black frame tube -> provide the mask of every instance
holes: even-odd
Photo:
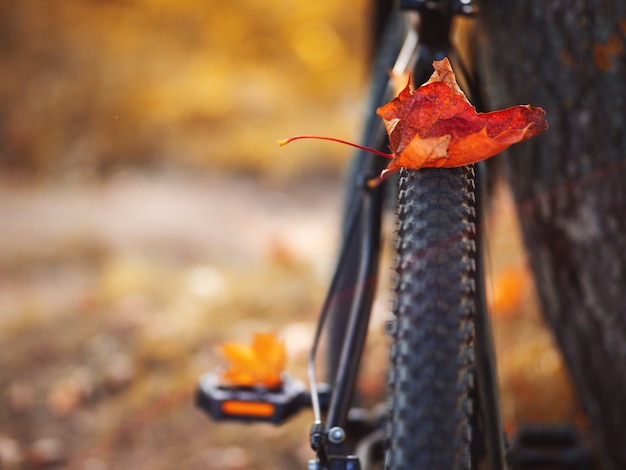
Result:
[[[355,287],[355,293],[350,313],[348,326],[342,348],[341,355],[327,416],[327,424],[329,428],[337,426],[344,427],[353,393],[355,381],[365,343],[371,310],[371,300],[373,296],[368,293],[368,289],[375,290],[376,286],[380,237],[382,205],[381,188],[370,189],[365,186],[362,190],[361,223],[361,229],[362,239],[357,281]]]

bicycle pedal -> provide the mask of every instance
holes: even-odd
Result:
[[[585,446],[577,430],[571,426],[561,425],[526,425],[518,431],[511,444],[508,455],[513,470],[525,470],[550,468],[556,470],[590,470],[591,455],[589,449]]]
[[[310,396],[303,382],[285,376],[280,386],[270,388],[259,386],[254,387],[226,386],[220,382],[220,375],[215,372],[209,372],[201,377],[198,386],[196,396],[196,404],[215,420],[220,421],[267,422],[275,424],[280,424],[302,408],[310,405]]]

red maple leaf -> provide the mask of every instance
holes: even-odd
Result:
[[[397,97],[377,110],[377,114],[382,118],[388,133],[393,158],[381,176],[400,168],[419,169],[423,167],[457,167],[477,162],[495,155],[513,144],[530,138],[549,127],[542,108],[522,105],[487,113],[477,113],[458,85],[448,58],[433,62],[434,72],[428,82],[415,90],[411,90],[410,81]]]
[[[522,105],[487,113],[477,113],[458,85],[448,58],[432,63],[435,71],[427,82],[415,90],[411,89],[410,83],[391,101],[377,110],[377,114],[382,118],[389,136],[391,155],[371,149],[365,149],[392,159],[381,174],[369,183],[376,185],[391,173],[402,167],[415,170],[425,167],[457,167],[477,162],[495,155],[511,145],[529,139],[549,127],[542,108]],[[364,147],[335,138],[314,136],[298,136],[279,142],[280,146],[295,140],[305,138],[315,138],[340,142],[360,148]]]

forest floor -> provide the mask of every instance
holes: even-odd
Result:
[[[223,363],[215,347],[222,342],[233,340],[248,342],[255,331],[273,331],[286,342],[289,372],[304,379],[304,364],[334,260],[341,203],[340,178],[334,175],[278,184],[253,177],[162,173],[148,174],[125,173],[96,184],[26,186],[6,183],[0,191],[0,340],[3,346],[0,358],[0,467],[4,469],[221,469],[302,468],[311,454],[306,441],[311,415],[306,411],[282,426],[213,423],[193,406],[194,391],[199,375]],[[505,420],[510,431],[523,422],[579,420],[575,402],[560,357],[542,323],[521,246],[514,208],[506,188],[498,184],[487,224],[495,332]],[[389,304],[387,282],[381,280],[368,352],[359,387],[369,402],[377,401],[383,380],[386,343],[383,328]],[[391,232],[385,243],[391,247]]]

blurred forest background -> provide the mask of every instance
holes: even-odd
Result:
[[[304,413],[283,427],[214,424],[193,407],[194,387],[201,373],[222,363],[214,347],[225,340],[248,341],[255,330],[275,331],[286,341],[290,371],[301,377],[317,315],[332,269],[340,217],[342,172],[351,152],[339,146],[313,142],[278,150],[275,141],[293,134],[316,133],[357,140],[366,93],[369,46],[368,2],[245,0],[215,3],[190,0],[69,0],[63,3],[24,0],[0,3],[0,342],[0,469],[215,469],[302,468],[311,455],[306,440],[311,415]],[[515,208],[505,185],[498,182],[488,221],[492,300],[506,425],[511,430],[525,421],[581,421],[561,359],[543,325],[519,237]],[[377,303],[369,353],[383,359],[387,348],[382,326],[388,307],[388,284],[381,279],[381,300]],[[359,385],[364,396],[376,402],[384,375],[384,359],[367,364]]]
[[[262,171],[281,174],[292,169],[336,167],[334,159],[310,161],[300,154],[275,165],[275,138],[305,129],[313,132],[334,129],[339,135],[355,128],[354,105],[361,97],[368,44],[364,1],[349,5],[339,2],[274,1],[209,3],[191,0],[121,1],[71,1],[58,5],[27,0],[23,2],[3,2],[0,7],[1,93],[3,104],[0,117],[2,167],[13,172],[46,177],[77,175],[107,175],[122,167],[158,165]]]

